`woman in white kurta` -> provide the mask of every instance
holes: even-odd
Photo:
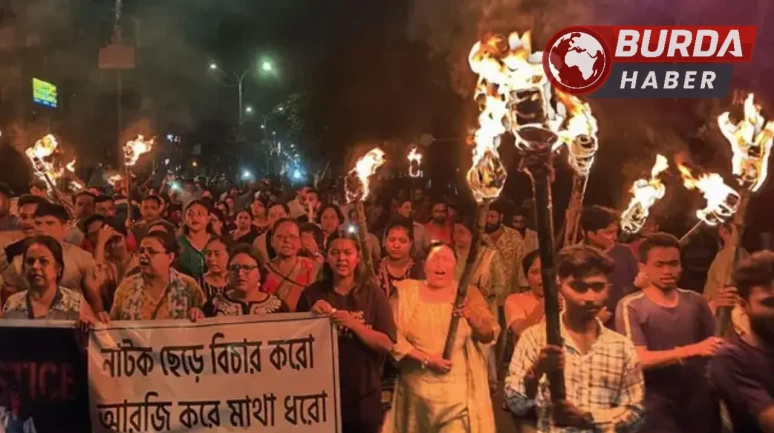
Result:
[[[431,245],[425,267],[426,281],[406,280],[396,284],[397,293],[392,299],[398,332],[398,340],[392,352],[394,358],[400,362],[400,375],[396,388],[392,411],[385,423],[385,433],[490,433],[495,431],[494,416],[488,385],[486,355],[489,345],[495,343],[499,328],[480,292],[471,286],[464,307],[454,310],[453,304],[456,297],[457,283],[453,280],[456,261],[453,251],[446,245]],[[452,314],[462,316],[450,361],[443,360],[442,354]]]

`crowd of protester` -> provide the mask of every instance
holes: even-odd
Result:
[[[734,287],[723,281],[722,263],[730,252],[723,248],[709,270],[704,293],[680,289],[681,244],[674,236],[661,232],[652,219],[636,241],[621,244],[619,214],[600,205],[585,208],[580,219],[582,243],[559,250],[555,271],[560,296],[562,345],[547,345],[540,246],[527,211],[494,202],[486,214],[481,246],[474,249],[475,221],[451,201],[426,197],[423,189],[392,191],[386,203],[368,202],[366,208],[367,239],[361,242],[353,207],[331,192],[301,186],[289,200],[267,182],[229,188],[221,194],[196,181],[183,181],[181,189],[151,189],[129,201],[120,186],[112,193],[93,187],[73,195],[70,207],[49,199],[46,184],[33,183],[26,194],[17,195],[0,183],[0,281],[3,319],[73,320],[85,331],[95,323],[123,320],[198,320],[209,317],[310,312],[328,317],[338,328],[342,423],[344,432],[391,432],[488,433],[497,431],[495,412],[509,412],[520,431],[559,432],[774,432],[774,252],[747,253],[734,274]],[[455,306],[459,281],[467,263],[475,263],[466,302]],[[732,308],[733,333],[716,337],[716,311]],[[562,368],[567,398],[559,401],[551,398],[549,377]],[[462,318],[448,358],[442,357],[451,318]],[[721,224],[718,234],[728,246],[733,227]],[[374,269],[364,268],[369,256]]]

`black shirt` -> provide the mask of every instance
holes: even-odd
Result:
[[[338,334],[340,385],[342,400],[342,418],[344,422],[352,422],[369,421],[382,416],[380,399],[382,370],[386,359],[386,354],[376,353],[362,342],[348,329],[339,327]],[[329,280],[316,283],[309,287],[302,293],[297,306],[297,312],[307,312],[319,300],[325,300],[335,309],[348,312],[371,329],[386,334],[393,342],[397,341],[396,327],[388,299],[383,292],[371,284],[359,285],[345,297],[333,291],[332,282]],[[363,401],[375,402],[364,408]],[[376,395],[378,398],[366,398]]]
[[[752,346],[740,338],[736,338],[723,346],[710,362],[709,372],[712,383],[727,406],[736,433],[762,433],[763,431],[758,424],[757,418],[763,410],[774,405],[774,352],[768,351]]]

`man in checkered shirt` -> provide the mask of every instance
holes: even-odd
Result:
[[[558,271],[559,289],[565,301],[565,309],[560,319],[563,347],[547,345],[545,323],[529,328],[519,340],[514,352],[505,384],[506,405],[517,415],[523,416],[534,410],[537,415],[537,431],[542,432],[636,432],[644,422],[644,382],[640,364],[633,343],[625,337],[606,328],[597,318],[597,314],[604,308],[610,288],[607,276],[615,266],[608,256],[593,247],[580,245],[563,249],[559,255]],[[564,368],[566,399],[552,403],[547,377],[558,368]]]

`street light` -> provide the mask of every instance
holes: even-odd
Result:
[[[273,66],[271,62],[267,60],[268,61],[263,61],[261,66],[264,72],[270,72],[274,70]]]
[[[254,113],[253,112],[253,107],[248,105],[245,109],[245,113],[250,114]]]
[[[209,66],[210,70],[216,70],[218,67],[216,63],[211,63]]]

